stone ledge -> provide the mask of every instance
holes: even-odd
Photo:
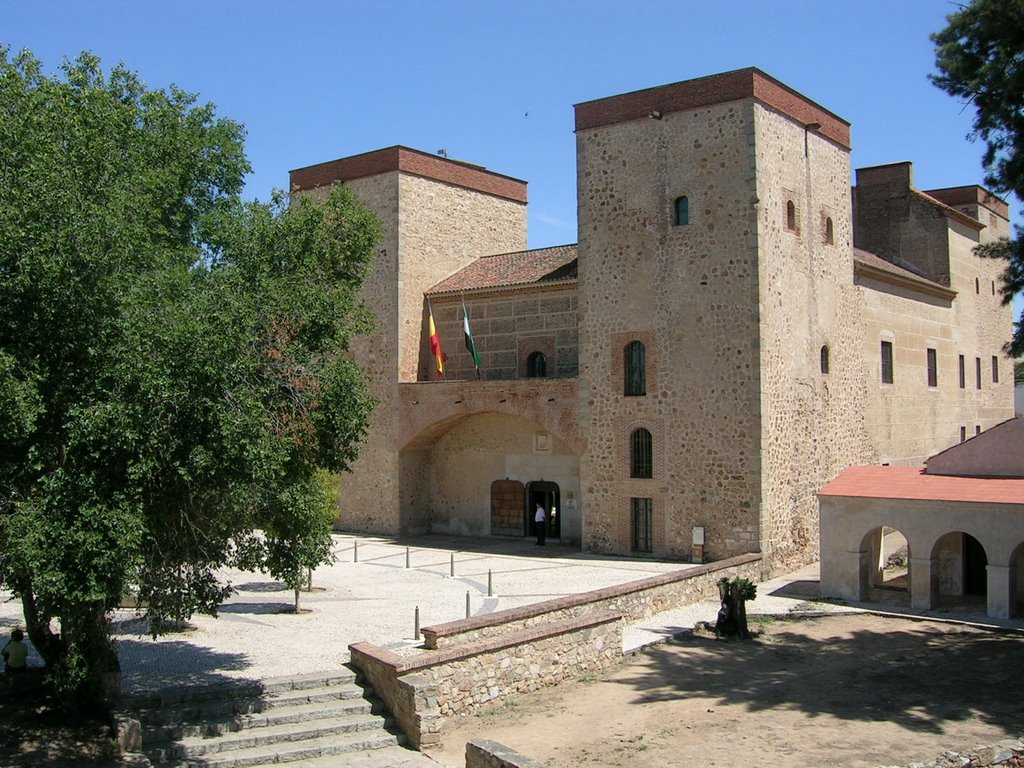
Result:
[[[600,626],[622,620],[622,614],[611,611],[602,611],[584,616],[544,624],[542,626],[519,629],[499,636],[440,650],[431,649],[431,652],[411,657],[398,655],[367,642],[356,643],[348,646],[354,660],[357,655],[370,658],[375,662],[390,668],[393,674],[398,676],[461,660],[592,627]]]
[[[687,581],[722,570],[752,563],[761,560],[762,556],[757,553],[751,553],[683,570],[660,574],[624,584],[599,589],[508,609],[483,616],[478,616],[421,628],[427,649],[437,650],[439,639],[452,637],[483,629],[534,618],[556,611],[580,607],[629,595],[659,587]]]

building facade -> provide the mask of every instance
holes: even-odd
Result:
[[[910,464],[1013,415],[1012,370],[1000,349],[1011,333],[1011,316],[994,291],[998,266],[973,256],[972,246],[1007,233],[1008,210],[978,186],[918,192],[907,163],[861,170],[851,195],[849,123],[762,72],[746,69],[576,105],[579,243],[526,251],[526,183],[474,166],[398,147],[292,171],[292,190],[303,195],[343,182],[382,219],[387,233],[364,295],[378,317],[378,330],[356,350],[378,399],[367,448],[343,483],[340,528],[396,534],[430,531],[479,535],[528,535],[536,501],[552,511],[549,534],[591,550],[716,559],[747,552],[763,552],[768,570],[779,570],[815,558],[818,545],[817,491],[853,464]],[[431,314],[448,358],[443,379],[436,374],[428,340]],[[480,357],[480,369],[462,343],[467,319]]]

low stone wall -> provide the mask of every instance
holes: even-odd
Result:
[[[436,649],[515,632],[542,623],[581,616],[604,610],[620,613],[627,621],[637,621],[655,614],[718,595],[718,581],[722,578],[742,577],[757,582],[761,576],[761,554],[747,554],[708,564],[654,576],[624,584],[558,598],[488,614],[426,627],[421,630],[427,648]]]
[[[465,768],[544,768],[543,764],[525,756],[497,742],[486,740],[473,740],[466,743]]]
[[[1004,741],[994,745],[981,745],[959,752],[947,751],[933,761],[912,763],[902,766],[886,766],[881,768],[986,768],[990,766],[1004,766],[1008,768],[1021,768],[1024,764],[1024,737],[1019,739]]]
[[[351,663],[361,671],[391,712],[416,749],[425,749],[440,743],[441,725],[445,717],[504,702],[519,693],[557,684],[564,680],[609,667],[622,659],[622,618],[620,614],[603,611],[586,616],[556,621],[490,638],[408,656],[400,656],[367,642],[350,645]]]

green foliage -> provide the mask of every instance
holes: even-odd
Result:
[[[974,0],[948,17],[948,27],[931,36],[936,48],[936,66],[939,72],[930,76],[933,83],[951,95],[964,100],[975,108],[974,135],[986,143],[983,165],[986,171],[986,184],[999,193],[1011,192],[1024,201],[1024,55],[1024,0]],[[1024,290],[1024,232],[1016,226],[1014,239],[979,248],[980,255],[1008,259],[1009,265],[1003,276],[1001,289],[1004,305]],[[1017,321],[1012,342],[1006,346],[1007,353],[1014,357],[1024,354],[1024,325]]]
[[[31,56],[0,49],[0,307],[0,580],[22,598],[31,639],[51,667],[51,676],[64,690],[95,694],[103,673],[116,665],[105,616],[130,589],[147,605],[153,629],[216,609],[229,590],[215,579],[214,569],[248,553],[290,583],[300,567],[310,568],[330,558],[325,474],[345,471],[358,453],[371,403],[361,372],[344,354],[352,335],[367,330],[371,321],[357,294],[379,235],[378,223],[342,188],[318,205],[304,201],[243,204],[238,197],[248,165],[242,150],[243,129],[179,89],[152,92],[121,66],[104,77],[96,58],[84,54],[51,79]]]
[[[733,585],[737,586],[739,598],[744,602],[752,600],[756,598],[757,589],[756,584],[746,578],[738,577],[731,580],[726,577],[719,579],[720,584],[726,587]]]
[[[1014,368],[1014,378],[1015,386],[1024,386],[1024,361],[1016,361]]]

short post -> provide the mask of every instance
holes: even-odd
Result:
[[[408,546],[406,548],[405,566],[406,570],[410,568],[410,550]]]
[[[470,593],[468,590],[466,593],[466,619],[470,618],[471,614],[471,602]]]
[[[419,606],[416,605],[414,615],[414,640],[418,640],[420,635],[420,611]]]
[[[455,577],[455,556],[453,551],[450,558],[450,577],[453,578]]]
[[[354,539],[353,544],[353,548],[354,556],[353,562],[358,564],[358,541]]]
[[[492,572],[490,568],[488,571],[488,593],[487,591],[488,597],[493,596],[492,583]]]

